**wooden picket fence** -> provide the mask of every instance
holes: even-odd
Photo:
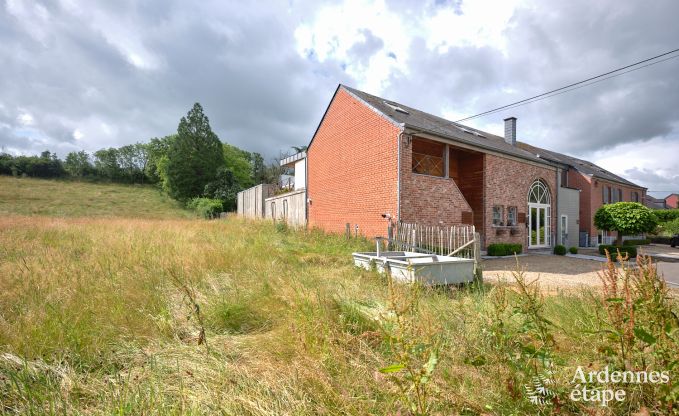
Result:
[[[428,226],[411,223],[397,222],[390,231],[393,250],[401,251],[405,250],[412,251],[417,251],[441,255],[450,255],[458,257],[470,258],[478,260],[480,255],[480,238],[473,225],[457,225],[448,227],[438,226]]]

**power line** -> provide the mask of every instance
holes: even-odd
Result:
[[[549,95],[534,99],[526,99],[531,101],[522,102],[523,101],[508,105],[501,108],[485,112],[484,115],[488,115],[505,110],[519,107],[563,94],[579,89],[583,88],[602,82],[606,80],[648,67],[657,64],[673,59],[679,58],[679,55],[675,55],[658,61],[649,63],[623,72],[607,76],[607,77],[600,79],[559,92]],[[465,120],[475,117],[474,116],[464,119]]]
[[[532,102],[558,95],[599,82],[617,76],[671,59],[679,57],[679,55],[674,56],[636,68],[631,70],[616,74],[621,71],[638,66],[647,62],[656,60],[664,56],[679,52],[679,48],[674,50],[657,55],[611,71],[577,82],[540,94],[512,103],[486,111],[455,121],[457,123],[500,111],[501,110],[512,108]],[[594,80],[600,80],[594,82]],[[572,88],[578,86],[580,87],[574,88]]]

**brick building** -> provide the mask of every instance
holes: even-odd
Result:
[[[387,223],[382,214],[407,222],[434,225],[474,224],[481,235],[483,247],[498,242],[520,243],[525,248],[549,248],[562,237],[557,220],[557,198],[578,198],[578,192],[563,195],[559,189],[563,164],[544,159],[518,146],[516,139],[516,119],[506,119],[506,137],[500,137],[451,122],[433,115],[341,85],[336,91],[307,149],[307,171],[308,225],[334,232],[343,232],[348,223],[353,231],[357,225],[360,234],[370,237],[386,234]]]
[[[526,249],[544,249],[560,243],[568,247],[601,244],[612,238],[594,227],[593,215],[602,204],[620,201],[643,201],[647,190],[589,162],[516,141],[516,118],[505,119],[505,137],[492,135],[340,84],[335,92],[304,155],[294,156],[296,176],[305,173],[306,211],[307,225],[338,233],[344,232],[348,223],[352,231],[370,237],[386,235],[388,223],[384,217],[427,225],[473,224],[481,236],[483,247],[498,242],[520,243]]]

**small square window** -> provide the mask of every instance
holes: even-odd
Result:
[[[493,205],[493,224],[494,226],[498,226],[503,225],[503,209],[504,207],[499,205],[495,205],[494,207]]]
[[[518,212],[517,207],[513,206],[509,207],[508,206],[507,219],[507,225],[512,226],[516,226],[518,221]]]

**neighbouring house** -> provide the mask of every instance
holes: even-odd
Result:
[[[562,171],[568,167],[560,162],[548,160],[522,148],[516,142],[516,118],[505,119],[505,137],[495,136],[340,84],[337,89],[307,149],[307,171],[308,225],[334,232],[344,232],[347,225],[368,237],[386,235],[387,223],[383,216],[402,221],[433,225],[473,224],[481,236],[483,248],[492,243],[519,243],[526,249],[551,247],[573,232],[560,232],[561,225],[557,222],[559,199],[570,200],[568,206],[579,207],[579,191],[561,187]],[[567,245],[576,245],[578,240],[568,236]]]
[[[562,171],[561,184],[567,188],[576,189],[580,191],[578,235],[578,245],[584,247],[602,244],[612,244],[616,237],[616,233],[599,230],[594,226],[594,216],[597,210],[604,204],[626,201],[637,202],[644,202],[646,195],[646,188],[637,185],[607,170],[588,161],[526,144],[521,142],[519,146],[543,158],[558,162],[568,167]],[[560,211],[560,221],[564,221],[564,213]],[[639,236],[628,236],[625,238],[633,238]]]
[[[673,193],[664,198],[665,204],[669,209],[675,209],[679,208],[679,194]]]
[[[280,160],[280,166],[285,167],[293,171],[292,175],[283,175],[280,183],[274,196],[269,197],[265,201],[265,211],[264,216],[275,221],[284,221],[289,225],[296,227],[300,227],[305,226],[307,222],[306,205],[306,152],[300,152]]]
[[[647,207],[651,209],[657,209],[655,210],[663,209],[667,209],[669,208],[665,199],[657,198],[653,197],[649,195],[646,195],[643,200],[643,204]]]

